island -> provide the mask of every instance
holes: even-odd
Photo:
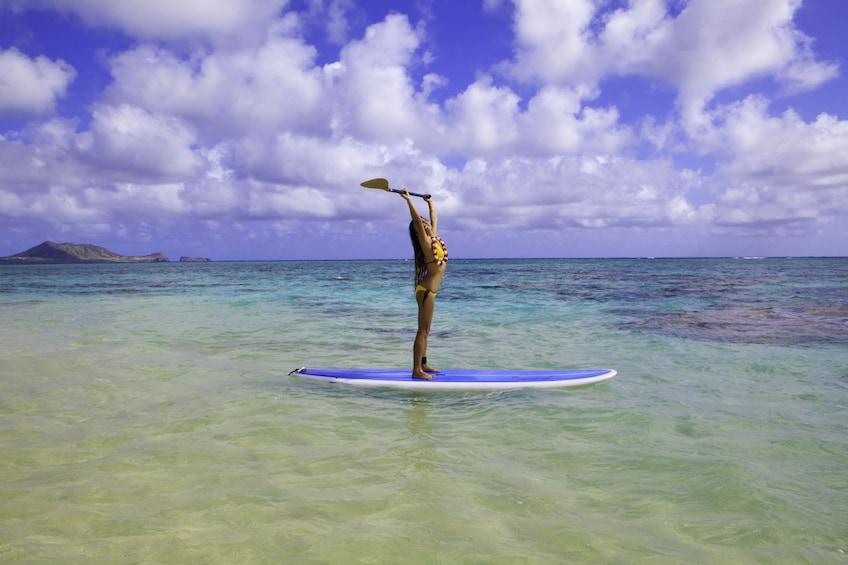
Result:
[[[15,255],[0,258],[0,264],[51,264],[74,263],[142,263],[169,262],[168,258],[163,254],[158,252],[142,256],[126,256],[115,253],[103,247],[89,244],[57,243],[46,241],[38,245]]]
[[[210,258],[198,257],[193,257],[184,256],[180,257],[180,262],[210,262],[211,260]]]

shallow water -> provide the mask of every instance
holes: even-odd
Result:
[[[698,260],[452,260],[437,303],[429,357],[439,367],[548,368],[611,367],[620,374],[609,382],[573,390],[427,394],[355,389],[296,380],[287,373],[298,366],[387,367],[409,365],[415,318],[410,261],[208,263],[0,267],[0,562],[170,563],[524,563],[583,562],[629,563],[848,563],[848,424],[848,259]]]

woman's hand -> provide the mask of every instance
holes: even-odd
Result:
[[[403,188],[400,194],[406,201],[411,203],[411,197],[406,188]]]

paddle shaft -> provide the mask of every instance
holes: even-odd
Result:
[[[383,190],[400,194],[403,194],[402,190],[390,188],[388,180],[381,178],[375,178],[361,183],[362,187]],[[422,194],[410,192],[406,192],[411,196],[415,196],[425,199],[431,198],[429,194]]]
[[[431,196],[428,194],[422,194],[411,192],[407,192],[411,196],[419,197],[425,199],[429,198]],[[394,189],[393,188],[389,188],[388,190],[395,193],[402,194],[403,192],[402,190]]]

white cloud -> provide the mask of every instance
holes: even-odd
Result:
[[[689,233],[711,229],[728,233],[807,233],[848,214],[848,173],[841,157],[848,153],[848,121],[825,113],[808,122],[792,110],[773,116],[766,93],[718,103],[716,93],[763,76],[785,84],[785,93],[816,87],[835,75],[836,66],[817,61],[809,39],[794,28],[795,0],[759,0],[746,4],[692,0],[674,15],[661,0],[632,0],[623,9],[602,11],[609,2],[518,0],[516,12],[516,51],[509,76],[525,82],[513,83],[496,74],[480,74],[443,103],[433,102],[430,93],[447,82],[421,50],[426,32],[398,13],[368,27],[362,37],[344,44],[336,61],[318,64],[318,50],[306,42],[298,15],[269,16],[263,24],[244,11],[251,5],[261,11],[282,3],[237,1],[227,5],[234,18],[226,23],[214,14],[187,21],[199,4],[186,2],[155,32],[146,14],[130,22],[137,5],[76,0],[61,4],[96,25],[116,25],[145,40],[107,60],[114,80],[78,120],[50,120],[0,138],[0,218],[35,218],[59,224],[87,223],[119,233],[157,237],[158,223],[180,224],[198,216],[210,228],[225,225],[240,237],[272,238],[281,233],[336,232],[374,220],[397,219],[405,211],[399,197],[357,187],[360,181],[378,176],[435,196],[447,229],[495,238],[498,234],[530,231],[558,234],[588,229],[613,229],[628,234],[685,227]],[[628,75],[663,81],[676,89],[679,112],[661,118],[624,121],[627,112],[604,100],[605,77]],[[32,112],[49,112],[74,75],[64,64],[9,51],[36,78],[15,88],[48,93]],[[195,35],[211,39],[194,50],[152,40]],[[322,11],[335,14],[337,38],[347,33],[344,2]],[[218,40],[237,30],[258,29],[248,42]],[[703,171],[674,163],[679,158],[710,161]],[[42,0],[38,6],[59,6],[58,0]],[[153,15],[164,6],[153,0]]]
[[[753,228],[782,224],[798,229],[798,224],[829,222],[832,218],[848,214],[848,169],[843,158],[848,152],[848,122],[827,114],[821,114],[812,123],[806,123],[791,109],[778,116],[769,116],[767,99],[751,96],[742,101],[717,109],[710,117],[717,125],[708,137],[710,150],[725,156],[710,184],[718,196],[714,217],[720,224],[747,225]]]
[[[112,59],[112,70],[115,80],[104,96],[114,103],[130,103],[153,111],[170,113],[189,121],[212,138],[236,134],[270,132],[284,129],[297,130],[325,129],[327,100],[323,91],[321,70],[314,67],[314,49],[293,38],[273,36],[262,46],[197,56],[185,61],[166,49],[143,46],[121,54]]]
[[[518,136],[516,118],[519,112],[519,98],[510,88],[493,86],[487,78],[474,83],[458,96],[446,104],[446,109],[450,115],[451,133],[445,140],[450,147],[457,151],[473,155],[495,153],[514,147]]]
[[[635,141],[630,128],[620,125],[616,108],[593,108],[585,106],[585,102],[595,97],[596,92],[587,88],[573,88],[546,86],[538,90],[523,107],[521,97],[509,87],[495,85],[491,77],[483,76],[458,95],[446,102],[444,112],[438,114],[438,119],[430,122],[430,133],[436,137],[424,145],[436,152],[461,154],[472,157],[482,157],[502,155],[544,156],[598,152],[603,153],[617,153]]]
[[[573,0],[565,2],[554,0],[515,0],[515,32],[518,49],[511,71],[518,77],[528,80],[539,78],[542,82],[554,81],[581,82],[588,73],[593,80],[597,76],[592,67],[592,51],[590,26],[596,10],[591,0]]]
[[[332,0],[327,8],[326,26],[327,36],[330,41],[335,44],[342,45],[348,41],[349,25],[347,15],[352,3],[350,0]]]
[[[0,50],[0,115],[24,114],[29,115],[38,115],[50,113],[54,110],[57,99],[65,95],[69,84],[75,79],[76,71],[63,60],[52,61],[43,56],[30,58],[15,48],[6,50]]]
[[[279,218],[294,217],[299,219],[308,218],[334,218],[337,213],[336,204],[328,195],[312,187],[304,186],[282,189],[268,185],[264,190],[254,190],[251,194],[248,213],[251,217],[264,218]]]
[[[529,101],[527,110],[521,117],[523,136],[522,147],[534,147],[543,154],[569,154],[591,152],[603,154],[618,153],[627,146],[633,143],[634,138],[628,127],[621,127],[618,121],[618,113],[615,108],[599,109],[584,107],[583,102],[595,94],[582,89],[568,89],[560,87],[547,86],[543,88]]]
[[[146,221],[169,222],[174,218],[191,211],[192,207],[184,197],[184,183],[166,183],[162,184],[146,183],[119,182],[110,184],[107,191],[105,187],[89,188],[82,191],[88,208],[100,212],[109,211],[104,217],[113,219],[117,218]]]
[[[170,116],[153,114],[143,109],[128,105],[95,107],[90,130],[79,135],[76,148],[87,159],[106,169],[126,172],[138,178],[155,179],[180,179],[198,172],[204,164],[203,160],[192,147],[195,137],[190,127],[180,120]]]
[[[80,193],[72,188],[59,184],[49,186],[47,191],[41,194],[36,198],[27,198],[23,200],[24,208],[20,215],[37,218],[43,221],[60,223],[64,222],[81,223],[95,222],[106,215],[107,210],[99,209],[91,206]]]
[[[365,174],[367,166],[382,167],[384,162],[377,145],[359,143],[352,139],[329,139],[311,136],[303,136],[290,133],[282,133],[272,139],[247,138],[229,143],[229,149],[232,154],[232,164],[244,175],[283,185],[294,185],[329,186],[345,182],[350,183]]]
[[[420,121],[420,117],[426,114],[426,103],[415,99],[415,90],[408,73],[408,67],[412,62],[412,57],[420,42],[419,32],[412,29],[406,16],[396,14],[387,16],[383,22],[369,26],[363,39],[352,41],[342,49],[339,64],[327,68],[327,77],[331,82],[335,100],[336,128],[367,141],[397,142],[418,132],[427,123]]]
[[[512,158],[471,162],[461,174],[451,175],[449,185],[460,200],[453,209],[466,211],[455,229],[482,230],[514,229],[557,230],[578,227],[637,227],[682,225],[699,221],[698,212],[686,199],[686,192],[699,181],[690,171],[676,171],[670,162],[664,160],[642,161],[621,157],[573,156],[548,159],[529,158],[519,159]]]
[[[800,0],[763,0],[741,3],[730,0],[697,0],[690,3],[675,21],[667,44],[663,46],[668,58],[656,53],[655,72],[678,89],[684,124],[697,124],[703,107],[719,90],[764,76],[783,77],[806,76],[806,87],[815,86],[836,75],[836,66],[819,64],[812,61],[805,38],[792,24],[792,16],[800,5]],[[795,85],[800,85],[802,81],[794,80]]]
[[[703,109],[718,91],[758,78],[769,76],[786,83],[788,90],[811,89],[836,76],[837,65],[815,61],[809,38],[794,27],[792,17],[801,4],[801,0],[755,0],[740,3],[736,0],[691,0],[678,15],[669,14],[662,0],[634,0],[625,7],[606,13],[601,11],[603,4],[582,0],[563,2],[556,0],[517,0],[515,27],[518,47],[515,57],[508,67],[512,74],[527,81],[535,80],[570,85],[595,84],[609,75],[635,75],[662,80],[676,89],[684,124],[693,132],[703,125]]]
[[[177,40],[192,39],[222,41],[252,41],[256,36],[262,37],[269,21],[274,19],[289,0],[147,0],[14,0],[10,3],[20,9],[53,9],[66,13],[74,13],[89,25],[115,27],[132,36],[147,39]]]
[[[206,178],[202,180],[196,180],[187,185],[182,193],[186,201],[200,218],[229,218],[245,207],[246,196],[242,190],[240,184],[234,181],[223,182],[219,180]]]
[[[48,122],[31,125],[15,138],[0,138],[0,190],[7,205],[1,208],[3,214],[16,218],[36,217],[39,211],[44,210],[42,201],[62,201],[56,195],[56,190],[61,190],[63,198],[73,200],[73,192],[79,188],[84,180],[95,177],[78,159],[73,148],[74,136],[74,124],[67,120],[55,119]],[[65,206],[51,207],[45,218],[60,219]]]
[[[795,58],[782,68],[777,75],[779,81],[784,84],[785,93],[792,94],[798,92],[812,90],[829,80],[836,78],[839,70],[837,63],[816,61],[811,45],[813,41],[799,32],[793,33],[798,49]]]

